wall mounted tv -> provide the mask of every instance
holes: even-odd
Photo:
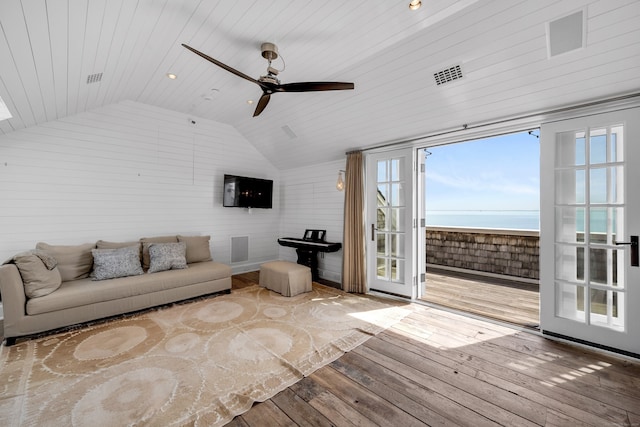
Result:
[[[273,181],[271,180],[231,175],[224,174],[224,184],[223,207],[230,207],[253,208],[263,208],[268,209],[272,208],[272,203]]]

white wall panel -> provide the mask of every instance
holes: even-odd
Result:
[[[191,124],[185,115],[133,102],[124,102],[0,136],[0,259],[4,260],[21,251],[33,248],[38,241],[70,245],[103,240],[121,241],[166,234],[211,234],[213,259],[230,263],[230,237],[236,235],[249,235],[249,265],[233,266],[238,271],[248,270],[260,262],[278,258],[277,240],[280,215],[278,171],[231,126],[196,118],[196,124]],[[274,208],[270,210],[222,208],[223,173],[246,175],[274,180]]]
[[[294,169],[290,169],[282,172],[280,188],[281,236],[302,238],[305,229],[327,229],[326,240],[332,242],[343,242],[344,192],[336,191],[336,183],[339,170],[345,170],[345,160],[340,160]],[[340,251],[319,256],[319,276],[325,279],[341,283],[342,263],[342,249]],[[297,256],[294,248],[280,247],[280,258],[296,262]]]

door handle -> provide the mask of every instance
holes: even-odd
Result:
[[[640,266],[639,251],[639,240],[638,236],[630,236],[630,242],[620,242],[614,241],[615,245],[628,245],[631,247],[630,250],[631,251],[630,256],[631,266],[637,267]]]
[[[375,231],[378,230],[375,226],[376,225],[372,223],[371,226],[371,241],[375,241]]]

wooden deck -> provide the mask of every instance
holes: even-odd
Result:
[[[533,333],[519,332],[510,328],[418,304],[406,304],[413,312],[401,322],[372,338],[362,345],[264,402],[255,404],[250,411],[234,419],[229,426],[414,426],[437,425],[490,426],[640,426],[640,362],[627,360],[552,341]],[[234,276],[234,288],[257,282],[258,273]]]
[[[428,268],[426,276],[426,292],[421,300],[431,303],[527,327],[537,328],[539,324],[539,289],[538,285],[506,279],[486,277],[470,274],[452,272],[433,268]]]

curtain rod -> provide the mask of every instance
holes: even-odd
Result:
[[[487,122],[474,125],[469,125],[465,124],[460,128],[453,129],[391,142],[385,143],[370,147],[364,148],[360,150],[354,150],[344,153],[347,155],[355,152],[372,150],[410,143],[417,142],[424,139],[442,136],[473,129],[502,124],[519,120],[529,119],[539,116],[556,114],[600,105],[608,103],[622,101],[640,97],[640,92],[636,92],[628,94],[617,96],[559,108],[512,117],[498,120],[491,122]]]

